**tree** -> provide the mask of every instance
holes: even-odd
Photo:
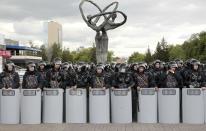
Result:
[[[96,63],[96,48],[94,43],[93,42],[93,47],[91,49],[91,57],[90,61],[94,63]]]
[[[47,61],[48,61],[46,53],[46,50],[45,45],[42,45],[40,48],[41,51],[37,53],[39,54],[36,54],[40,57],[42,57],[42,60]]]
[[[170,46],[169,51],[169,59],[170,61],[174,60],[178,58],[184,60],[185,60],[185,52],[182,47],[181,45],[178,45],[174,46]]]
[[[186,59],[193,58],[198,59],[202,61],[206,61],[206,32],[202,32],[195,34],[191,35],[191,36],[188,40],[183,43],[182,47],[185,51]]]
[[[108,51],[107,60],[107,62],[111,63],[113,60],[114,56],[114,52],[112,51]]]
[[[158,59],[162,61],[168,62],[169,60],[169,48],[167,43],[164,38],[160,41],[162,42],[158,42],[154,56],[155,59]]]
[[[149,46],[145,55],[145,62],[149,63],[153,61],[153,59]]]
[[[143,54],[138,53],[140,52],[135,52],[129,57],[128,62],[129,63],[133,63],[137,62],[144,61],[145,57],[145,55]]]
[[[71,61],[71,62],[75,61],[73,59],[73,55],[71,54],[69,49],[65,49],[67,50],[63,50],[62,55],[62,61],[65,62]]]
[[[51,50],[52,54],[52,58],[51,56],[52,60],[57,57],[60,57],[61,59],[62,55],[62,50],[60,44],[58,44],[54,43],[52,46],[52,52]]]

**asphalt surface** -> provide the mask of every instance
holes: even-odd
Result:
[[[30,125],[0,125],[0,131],[206,131],[206,125],[201,125],[181,124],[141,124],[134,123],[130,124],[50,124]]]

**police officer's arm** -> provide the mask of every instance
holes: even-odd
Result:
[[[20,80],[19,75],[16,71],[14,78],[14,88],[17,89],[20,87]]]
[[[87,84],[90,88],[92,86],[93,82],[93,80],[91,79],[93,79],[91,75],[91,73],[90,75],[88,71],[87,78]]]
[[[191,83],[191,72],[189,71],[185,71],[184,74],[184,86],[187,88],[189,88],[189,86]]]
[[[70,79],[72,79],[71,83],[72,81],[71,85],[73,86],[77,85],[77,78],[78,78],[76,73],[74,71],[72,74],[72,78]]]
[[[201,87],[206,87],[206,75],[205,77],[203,72],[201,72],[200,76],[201,74]]]
[[[0,76],[0,89],[4,88],[3,87],[3,82],[2,81],[3,77],[3,73],[1,73]]]
[[[175,77],[178,83],[178,88],[183,88],[183,80],[182,76],[178,73],[177,74],[176,72]]]
[[[156,84],[154,76],[150,73],[148,75],[148,83],[149,87],[153,87],[151,88],[157,87],[157,84]]]
[[[40,74],[38,72],[37,75],[38,87],[37,88],[43,89],[44,82]]]
[[[93,75],[90,80],[90,84],[91,88],[95,88],[95,83],[96,85],[95,80],[95,75]]]
[[[49,69],[46,74],[46,78],[45,85],[47,88],[50,86],[50,81],[51,73]]]
[[[116,73],[115,72],[112,76],[111,81],[111,86],[113,87],[117,87],[117,77],[118,77]]]
[[[64,89],[65,87],[63,85],[64,80],[64,76],[62,72],[60,72],[58,78],[57,76],[57,80],[59,84],[59,88],[60,88]]]
[[[166,81],[167,73],[165,71],[163,74],[162,72],[160,76],[159,77],[159,86],[161,86],[157,88],[166,88]]]
[[[129,74],[130,80],[129,85],[128,83],[128,87],[132,88],[136,85],[135,84],[133,77],[132,78],[131,74]]]
[[[105,86],[106,88],[110,88],[111,86],[111,76],[106,76],[104,80]]]
[[[139,88],[139,83],[136,75],[137,74],[131,75],[133,76],[134,84],[134,88],[135,90],[138,86]]]
[[[26,87],[26,71],[23,77],[22,86],[23,89],[27,88]]]

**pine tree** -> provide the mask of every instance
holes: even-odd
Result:
[[[153,61],[153,58],[149,47],[149,45],[146,53],[145,56],[145,62],[149,63]]]
[[[160,41],[162,42],[158,42],[154,56],[155,59],[158,59],[162,61],[167,62],[169,61],[169,47],[167,43],[164,38]]]

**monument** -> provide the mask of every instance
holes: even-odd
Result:
[[[118,2],[113,2],[107,6],[103,9],[100,8],[97,4],[90,0],[82,0],[79,6],[80,11],[83,19],[89,27],[96,31],[95,43],[96,45],[96,57],[97,63],[105,63],[107,62],[108,44],[108,40],[107,31],[110,30],[114,29],[124,24],[127,20],[127,16],[122,12],[117,10],[118,6]],[[96,7],[99,12],[98,14],[93,15],[89,15],[85,16],[83,9],[84,8],[82,8],[85,2],[89,3]],[[118,15],[122,15],[123,16],[123,20],[119,22],[116,22],[116,19]],[[110,8],[112,7],[114,6],[113,10],[108,12],[106,11]],[[103,22],[102,22],[98,25],[100,18],[103,18]]]

